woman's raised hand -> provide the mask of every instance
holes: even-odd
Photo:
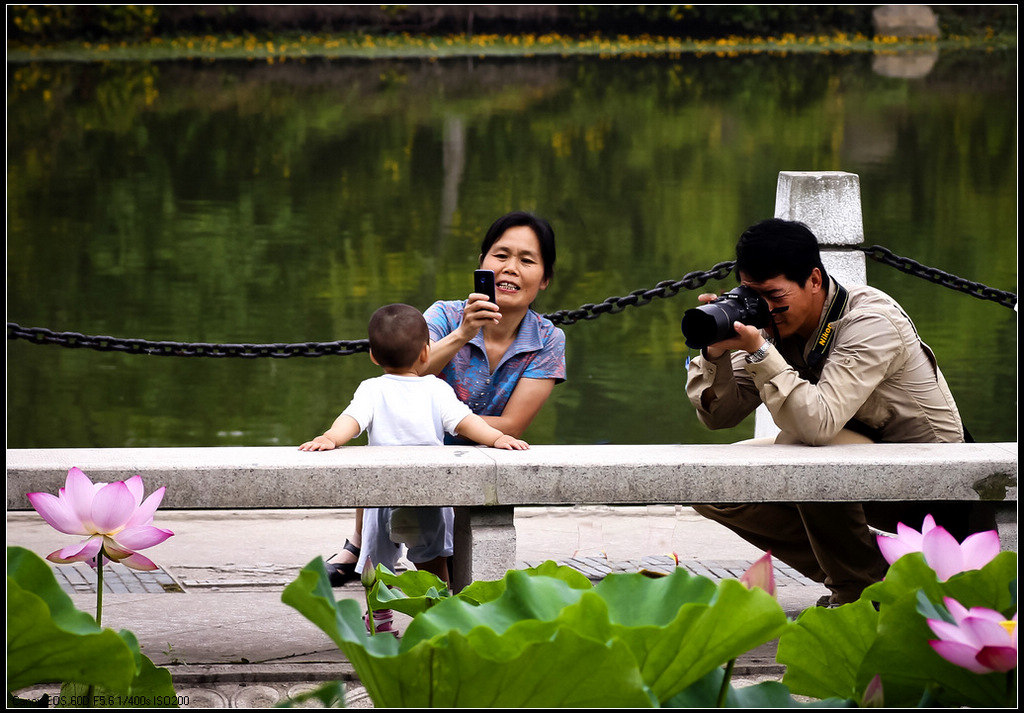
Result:
[[[482,327],[492,323],[497,324],[501,318],[500,309],[496,304],[489,302],[487,296],[480,293],[471,293],[467,299],[460,328],[466,331],[470,340],[475,336]]]

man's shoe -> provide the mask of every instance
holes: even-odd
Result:
[[[836,608],[842,605],[841,604],[833,600],[833,595],[829,594],[824,595],[817,600],[816,606],[823,608]]]

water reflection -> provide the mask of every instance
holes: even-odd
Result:
[[[875,73],[884,77],[908,79],[920,79],[928,76],[938,62],[939,54],[937,50],[922,52],[907,52],[896,54],[876,53],[872,63],[872,68]]]
[[[8,319],[26,326],[166,340],[260,343],[362,338],[369,313],[383,302],[402,301],[419,306],[467,294],[481,236],[495,216],[517,207],[535,210],[553,222],[560,242],[556,277],[536,308],[551,311],[597,302],[728,260],[736,237],[745,226],[772,213],[779,170],[841,170],[860,174],[867,242],[1004,290],[1016,285],[1016,55],[944,54],[921,80],[880,75],[870,55],[749,56],[730,58],[456,60],[450,62],[162,63],[8,65]],[[254,445],[296,443],[330,423],[358,380],[377,373],[365,357],[245,361],[128,356],[21,344],[8,343],[8,447],[159,445]],[[537,443],[646,442],[727,442],[749,435],[752,426],[711,434],[696,422],[682,392],[686,351],[677,325],[692,296],[681,296],[567,328],[570,374],[528,436]],[[869,265],[869,280],[901,300],[935,351],[975,433],[983,440],[1014,440],[1016,431],[1015,314],[901,274]]]

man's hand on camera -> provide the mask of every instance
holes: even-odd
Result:
[[[750,353],[755,352],[764,344],[765,340],[758,328],[736,321],[733,326],[738,335],[707,346],[704,350],[707,357],[711,359],[717,359],[727,352],[735,350],[740,350]]]

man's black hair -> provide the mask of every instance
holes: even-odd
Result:
[[[819,269],[824,280],[827,276],[821,260],[817,238],[804,223],[773,218],[759,222],[747,229],[741,236],[736,246],[736,268],[737,278],[741,272],[751,281],[763,282],[781,275],[803,287],[815,267]]]

